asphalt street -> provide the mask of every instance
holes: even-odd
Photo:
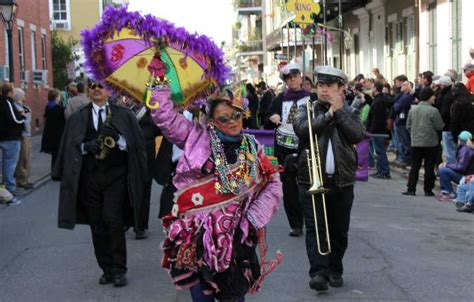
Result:
[[[330,290],[324,294],[318,294],[308,288],[308,264],[303,237],[295,238],[288,237],[287,221],[282,207],[269,225],[267,232],[270,258],[278,248],[284,253],[283,263],[267,278],[258,294],[246,299],[250,301],[474,301],[474,215],[456,212],[452,204],[439,202],[433,198],[421,196],[406,197],[399,194],[406,188],[405,180],[395,177],[391,180],[371,180],[356,185],[356,197],[353,208],[348,250],[345,257],[345,287]],[[129,231],[127,245],[128,251],[129,285],[123,288],[97,285],[101,273],[94,258],[89,227],[78,226],[73,232],[56,228],[59,183],[50,181],[23,198],[22,205],[0,207],[0,301],[191,301],[188,291],[178,293],[171,284],[168,273],[160,267],[161,252],[160,245],[164,237],[157,215],[160,190],[158,186],[153,188],[150,235],[146,240],[134,240],[133,233]]]

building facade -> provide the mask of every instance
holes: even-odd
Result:
[[[234,77],[236,81],[245,81],[256,82],[262,75],[267,55],[265,51],[266,47],[265,39],[266,31],[265,25],[263,21],[264,3],[262,0],[234,0],[234,6],[236,13],[236,21],[233,27],[233,47],[235,51],[234,58],[233,71]]]
[[[99,22],[106,5],[120,5],[127,4],[129,0],[49,0],[50,14],[51,23],[53,29],[57,30],[59,36],[65,41],[72,41],[76,42],[74,49],[76,59],[68,68],[68,75],[70,79],[82,78],[87,77],[83,68],[85,60],[83,51],[80,44],[81,38],[81,32],[83,29],[90,28]]]
[[[430,69],[435,74],[443,74],[449,69],[455,69],[460,75],[458,79],[462,80],[462,66],[470,59],[469,50],[474,47],[474,35],[467,34],[470,27],[468,14],[474,10],[474,1],[466,0],[400,0],[396,1],[378,0],[370,0],[364,5],[343,15],[344,29],[352,34],[344,40],[343,61],[344,70],[352,77],[358,74],[363,74],[370,77],[372,68],[377,67],[387,79],[392,79],[398,75],[405,74],[410,80],[414,80],[417,74]],[[331,62],[340,55],[339,43],[331,43],[328,54]]]
[[[2,22],[1,26],[4,33],[0,37],[0,76],[3,81],[13,82],[14,86],[22,88],[26,94],[26,99],[25,104],[32,109],[32,131],[34,135],[43,129],[43,116],[44,110],[47,100],[48,88],[53,87],[52,72],[51,45],[51,39],[48,0],[23,0],[17,2],[18,6],[17,13],[12,25],[12,36],[14,79],[10,79],[9,74],[9,59],[7,33]]]
[[[292,16],[286,12],[285,0],[262,0],[263,20],[267,34],[265,38],[267,55],[262,76],[274,85],[279,81],[277,67],[281,61],[295,61],[304,65],[306,71],[310,71],[319,64],[329,64],[341,68],[352,78],[361,73],[367,77],[372,77],[372,69],[377,67],[385,77],[389,80],[400,74],[406,74],[410,80],[414,80],[419,72],[430,70],[437,74],[443,74],[449,69],[455,69],[460,75],[458,80],[462,80],[462,67],[470,59],[469,50],[474,48],[474,35],[470,34],[469,14],[474,10],[474,1],[468,0],[335,0],[318,0],[322,10],[316,18],[318,23],[323,23],[323,12],[325,12],[327,32],[320,26],[310,34],[303,35],[300,29],[291,26]],[[339,8],[342,13],[342,31],[339,30]]]

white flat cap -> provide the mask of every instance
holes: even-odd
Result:
[[[341,70],[333,67],[331,66],[318,66],[315,70],[314,72],[316,76],[316,80],[317,82],[328,83],[333,83],[338,82],[344,84],[347,82],[348,78],[346,74]]]
[[[280,73],[279,75],[280,79],[284,80],[284,77],[292,73],[301,73],[302,71],[302,67],[300,64],[296,63],[290,63],[285,65],[280,69]]]
[[[444,75],[433,81],[434,84],[437,85],[449,86],[453,84],[452,81],[451,77]]]

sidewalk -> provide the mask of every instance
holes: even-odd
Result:
[[[34,188],[30,190],[26,190],[22,188],[18,188],[18,194],[20,197],[24,197],[42,185],[50,179],[50,175],[51,155],[40,152],[42,135],[36,135],[31,138],[31,168],[29,181],[34,184]],[[0,176],[2,176],[2,163],[0,160]]]

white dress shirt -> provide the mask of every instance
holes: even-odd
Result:
[[[335,165],[334,156],[331,139],[328,140],[328,145],[326,159],[326,174],[330,174],[331,175],[335,173]]]

